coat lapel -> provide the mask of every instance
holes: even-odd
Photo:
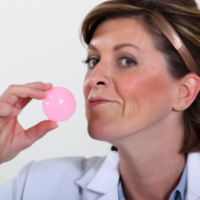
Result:
[[[105,194],[98,199],[99,200],[118,200],[118,188],[116,187],[109,192],[110,193]]]
[[[103,158],[98,161],[82,178],[78,179],[75,183],[82,187],[83,191],[83,195],[82,199],[85,200],[114,200],[118,200],[118,187],[117,189],[119,178],[119,171],[118,167],[119,165],[119,161],[118,152],[112,151],[111,151],[106,158]]]
[[[200,200],[200,153],[189,153],[187,157],[187,167],[188,171],[187,178],[187,182],[186,199],[184,200]]]
[[[118,152],[112,151],[108,155],[108,156],[100,159],[88,172],[84,174],[84,176],[76,181],[75,183],[79,185],[83,189],[82,196],[82,200],[118,200],[118,192],[119,170],[119,161]],[[200,153],[189,153],[187,157],[187,188],[186,193],[185,200],[200,200]]]

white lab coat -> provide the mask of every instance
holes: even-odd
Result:
[[[36,162],[31,162],[21,169],[16,178],[11,180],[0,187],[0,200],[118,200],[118,190],[119,172],[118,167],[119,161],[118,152],[112,151],[105,157],[93,157],[88,159],[81,157],[70,157],[53,159]],[[187,168],[188,170],[186,200],[196,200],[200,199],[200,153],[190,153],[187,157]]]

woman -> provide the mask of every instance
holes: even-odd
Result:
[[[94,8],[86,17],[83,23],[81,33],[85,42],[88,46],[88,56],[86,61],[88,68],[85,78],[83,87],[85,99],[86,115],[88,122],[88,131],[91,137],[95,139],[110,142],[113,146],[113,151],[107,157],[77,158],[62,158],[30,163],[21,170],[17,177],[0,187],[0,198],[6,200],[46,200],[65,199],[76,200],[80,199],[87,200],[115,200],[119,199],[134,200],[195,200],[200,199],[200,156],[198,152],[200,148],[200,104],[199,100],[200,80],[199,76],[200,60],[199,54],[200,48],[200,13],[194,0],[113,0],[101,4]],[[8,161],[14,157],[22,150],[28,147],[49,131],[57,127],[57,123],[50,121],[45,121],[25,131],[21,127],[17,120],[18,115],[31,99],[43,99],[45,96],[44,92],[52,87],[52,84],[34,83],[23,85],[11,85],[0,98],[0,125],[1,129],[0,152],[0,163]]]

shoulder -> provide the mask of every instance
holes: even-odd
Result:
[[[79,178],[89,170],[97,163],[102,163],[98,161],[104,160],[104,157],[93,157],[89,158],[81,157],[65,157],[61,158],[57,158],[45,160],[34,162],[34,161],[30,163],[26,166],[19,172],[20,176],[24,178],[27,176],[26,181],[27,183],[30,182],[34,184],[39,181],[43,181],[46,182],[47,180],[51,180],[54,182],[66,179],[66,181],[74,181]]]
[[[0,187],[0,195],[3,199],[12,200],[36,200],[43,200],[68,199],[79,200],[85,195],[93,199],[97,199],[103,194],[107,193],[117,186],[119,176],[118,167],[119,160],[117,152],[110,152],[107,156],[103,157],[93,157],[89,158],[79,157],[68,157],[51,159],[39,161],[33,161],[29,163],[21,169],[16,178],[13,179],[9,182]]]
[[[193,153],[188,153],[187,158],[186,164],[187,168],[187,183],[186,200],[195,199],[199,199],[200,197],[200,162],[200,152],[191,152]]]
[[[43,199],[51,200],[52,196],[56,196],[56,199],[79,199],[81,194],[80,187],[76,184],[76,180],[80,179],[82,177],[89,171],[94,168],[100,167],[103,162],[105,158],[103,157],[93,157],[89,158],[79,157],[62,157],[64,158],[59,158],[44,160],[36,162],[32,162],[29,167],[28,174],[26,169],[27,176],[21,176],[25,182],[25,186],[24,188],[23,195],[24,199],[33,200],[37,199],[39,200],[42,195]]]
[[[89,169],[97,162],[102,159],[104,159],[104,157],[99,157],[95,156],[95,157],[88,158],[82,157],[65,157],[50,159],[34,162],[32,162],[29,171],[29,173],[34,171],[34,172],[38,173],[47,174],[52,172],[52,170],[55,171],[66,171],[70,170],[83,172],[83,173],[87,171]]]
[[[93,168],[94,165],[102,165],[99,163],[103,163],[104,157],[93,157],[89,158],[79,157],[64,157],[62,158],[57,158],[39,161],[33,161],[29,163],[20,170],[16,178],[10,182],[6,184],[2,192],[8,194],[8,190],[11,191],[17,191],[17,195],[19,200],[23,199],[24,200],[42,200],[46,199],[50,200],[57,199],[67,199],[71,197],[75,200],[80,198],[80,190],[79,186],[75,184],[75,181],[83,176],[88,171]]]

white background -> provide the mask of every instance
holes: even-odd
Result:
[[[110,144],[91,139],[88,135],[85,113],[83,89],[83,82],[87,66],[82,63],[82,59],[86,59],[86,50],[79,40],[79,32],[82,21],[88,12],[96,5],[104,1],[102,0],[77,0],[75,1],[63,0],[0,0],[0,84],[0,94],[2,94],[10,84],[21,84],[38,81],[49,82],[56,86],[66,87],[74,94],[77,106],[74,115],[67,121],[59,123],[59,128],[49,133],[30,147],[22,152],[14,159],[0,166],[0,184],[15,176],[21,167],[32,160],[38,160],[56,157],[71,156],[81,156],[88,157],[97,155],[102,156],[107,155],[110,150]],[[43,112],[42,107],[42,101],[37,100],[33,100],[22,112],[19,117],[22,126],[26,129],[47,118]]]
[[[30,147],[19,154],[15,159],[0,166],[0,184],[15,176],[21,167],[32,160],[38,160],[56,157],[71,156],[82,156],[89,157],[98,155],[103,156],[107,154],[110,150],[110,144],[93,140],[88,136],[87,129],[87,122],[85,116],[84,98],[82,89],[84,77],[87,67],[80,61],[86,58],[86,50],[81,43],[79,39],[79,32],[83,18],[95,6],[105,0],[74,0],[76,1],[63,0],[0,0],[0,90],[1,95],[10,84],[22,84],[35,81],[50,82],[55,86],[60,86],[68,88],[75,96],[77,106],[75,114],[66,122],[59,123],[59,128],[49,133],[43,138]],[[43,120],[47,119],[42,110],[42,101],[34,100],[23,110],[19,117],[19,120],[24,128],[26,129]]]

